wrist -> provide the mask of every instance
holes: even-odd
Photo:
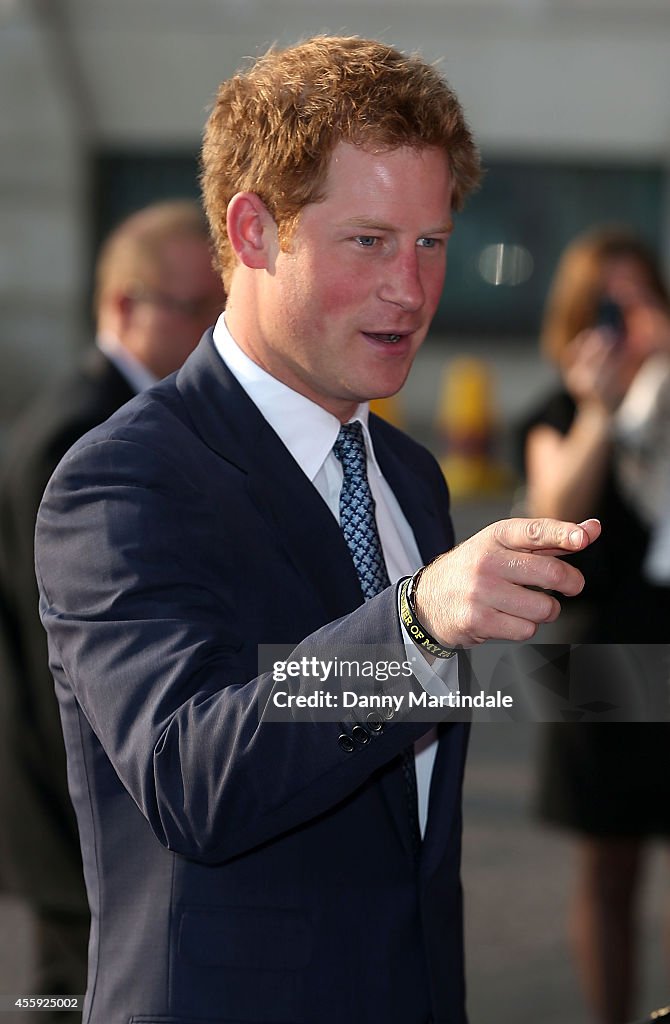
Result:
[[[431,631],[423,624],[416,607],[416,593],[417,585],[425,567],[421,567],[413,576],[401,580],[399,593],[400,611],[403,624],[414,642],[424,653],[442,659],[448,659],[454,656],[457,651],[444,645],[432,635]]]
[[[601,398],[590,397],[579,402],[577,406],[576,421],[582,428],[597,436],[605,438],[610,435],[614,419],[615,409],[607,405]]]
[[[587,416],[599,420],[607,420],[611,418],[612,412],[609,404],[603,397],[596,395],[590,395],[577,401],[577,411],[580,416]]]

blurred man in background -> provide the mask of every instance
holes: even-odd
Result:
[[[190,200],[175,200],[150,205],[122,222],[104,244],[97,263],[95,289],[96,345],[87,350],[75,370],[39,397],[26,411],[11,434],[0,481],[0,606],[5,650],[0,690],[0,872],[8,889],[24,898],[34,911],[37,954],[36,975],[31,988],[35,994],[77,995],[85,991],[89,917],[76,824],[67,788],[63,742],[53,680],[48,667],[46,637],[38,615],[38,593],[34,575],[33,534],[38,506],[49,477],[66,451],[82,435],[108,417],[141,390],[178,369],[222,309],[226,298],[219,277],[213,269],[207,225],[199,206]],[[70,1019],[65,1012],[56,1013],[61,1024]]]

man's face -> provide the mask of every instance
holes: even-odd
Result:
[[[301,213],[288,252],[277,252],[275,265],[265,272],[260,286],[256,329],[238,340],[254,359],[270,373],[345,421],[360,401],[395,394],[404,383],[416,353],[426,335],[441,294],[446,266],[447,241],[451,226],[451,179],[446,154],[432,147],[419,150],[405,148],[376,153],[340,142],[332,153],[322,201],[307,205]]]
[[[212,268],[211,251],[206,239],[195,236],[174,237],[166,243],[161,255],[161,272],[154,288],[147,288],[133,303],[131,315],[127,324],[126,344],[157,377],[163,377],[179,368],[196,346],[205,330],[215,322],[225,303],[225,294],[219,277]]]

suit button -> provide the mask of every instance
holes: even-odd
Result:
[[[366,721],[368,729],[373,733],[380,733],[383,731],[384,725],[382,718],[377,713],[372,712],[367,715]]]
[[[338,743],[341,749],[346,752],[352,752],[355,748],[355,744],[352,738],[348,734],[342,733],[338,738]]]
[[[394,718],[395,713],[392,708],[383,708],[383,714],[384,718],[389,721]]]
[[[352,728],[352,736],[355,741],[360,744],[363,745],[367,744],[371,738],[369,733],[362,725],[358,724]]]

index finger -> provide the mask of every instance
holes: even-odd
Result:
[[[579,524],[547,518],[524,519],[520,518],[511,518],[494,524],[494,535],[499,543],[510,550],[525,552],[538,551],[551,555],[573,553],[584,549],[599,537],[601,530],[601,525],[598,519],[589,519]]]

